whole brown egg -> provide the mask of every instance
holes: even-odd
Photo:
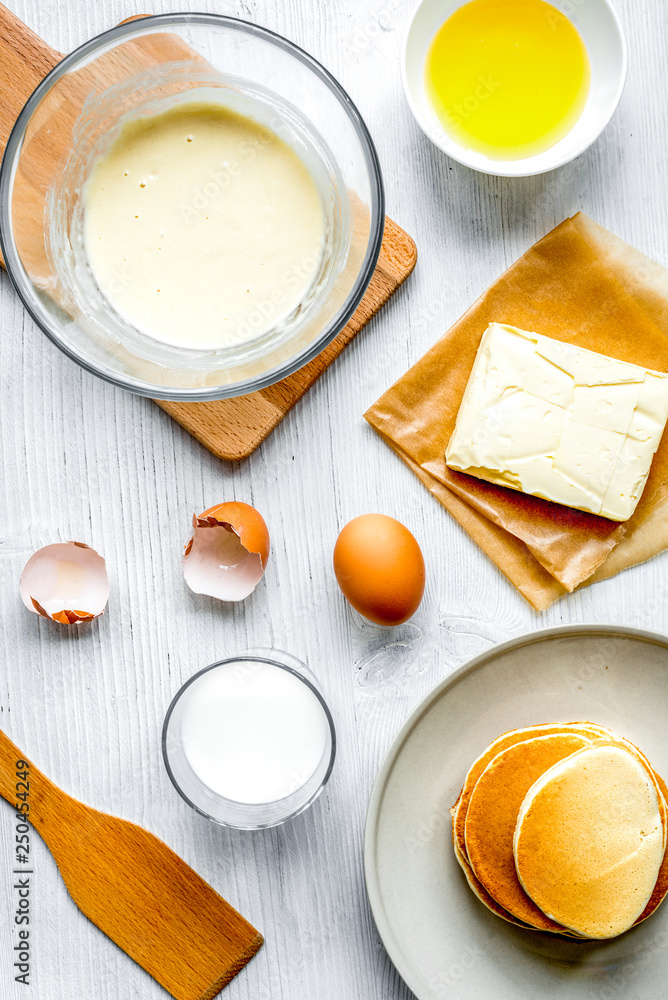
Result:
[[[399,625],[415,614],[423,596],[425,584],[425,565],[421,550],[415,538],[405,526],[392,517],[381,514],[366,514],[353,519],[342,529],[335,545],[333,559],[335,575],[341,590],[351,605],[367,619],[382,625]]]

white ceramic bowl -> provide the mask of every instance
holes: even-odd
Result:
[[[587,48],[591,66],[591,88],[586,105],[578,121],[564,137],[550,148],[536,155],[514,160],[498,160],[466,148],[444,132],[426,91],[424,70],[427,53],[434,35],[447,18],[468,0],[421,0],[411,19],[405,38],[402,55],[402,80],[407,100],[418,124],[435,145],[457,161],[480,172],[503,176],[528,176],[547,172],[569,162],[583,152],[598,138],[615,111],[625,83],[627,64],[626,42],[619,19],[609,0],[554,0],[553,5],[571,20],[578,30]]]

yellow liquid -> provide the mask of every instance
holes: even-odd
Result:
[[[495,159],[524,158],[544,151],[561,139],[576,123],[586,103],[590,85],[590,65],[586,48],[577,30],[567,17],[544,0],[470,0],[445,21],[434,37],[428,53],[425,67],[427,91],[443,129],[461,145]]]

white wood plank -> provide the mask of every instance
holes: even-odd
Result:
[[[666,104],[668,37],[663,0],[617,0],[631,47],[629,81],[618,112],[599,142],[573,164],[541,178],[505,180],[477,175],[441,156],[419,132],[402,97],[398,65],[401,36],[410,12],[403,0],[342,0],[338,4],[245,0],[230,3],[146,0],[143,13],[189,8],[235,14],[284,33],[315,54],[342,80],[368,121],[384,167],[389,213],[417,239],[421,258],[414,276],[248,462],[230,466],[219,463],[150,402],[122,393],[80,371],[47,341],[24,314],[5,275],[0,275],[0,640],[0,725],[62,787],[96,806],[143,823],[162,837],[266,934],[267,946],[226,991],[230,1000],[350,1000],[360,997],[406,1000],[409,996],[381,946],[365,898],[361,858],[364,815],[374,775],[403,719],[436,682],[466,658],[517,632],[562,622],[611,621],[667,631],[666,556],[561,602],[538,617],[362,421],[362,411],[411,364],[505,267],[566,215],[582,210],[663,263],[668,263]],[[256,834],[226,832],[193,815],[172,789],[161,763],[160,734],[164,712],[175,690],[193,671],[229,653],[273,644],[308,660],[327,691],[338,726],[339,752],[333,780],[314,808],[285,828]],[[35,836],[33,996],[40,1000],[156,998],[166,995],[76,911],[46,850]],[[364,623],[346,608],[331,572],[331,552],[338,530],[355,513],[378,510],[393,514],[412,527],[426,554],[429,575],[425,601],[413,622],[391,634]],[[265,580],[250,599],[233,611],[188,593],[180,574],[180,554],[192,512],[229,497],[248,500],[267,515],[274,548]],[[36,546],[67,537],[89,542],[106,556],[113,588],[107,615],[90,626],[69,633],[27,615],[20,602],[17,583],[23,564]],[[58,49],[66,51],[136,11],[125,2],[11,0],[14,11]],[[0,808],[0,998],[11,1000],[27,995],[12,979],[10,861],[13,831],[11,810]]]

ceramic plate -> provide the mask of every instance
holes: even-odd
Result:
[[[654,1000],[668,995],[668,902],[645,923],[612,941],[578,944],[515,928],[488,912],[470,891],[452,852],[450,811],[471,763],[495,737],[508,730],[544,722],[589,720],[602,724],[637,743],[664,778],[668,776],[668,637],[633,629],[591,625],[542,630],[507,642],[466,663],[436,688],[417,709],[400,732],[382,766],[371,795],[365,835],[365,874],[372,910],[385,947],[404,980],[420,1000],[525,1000]]]

